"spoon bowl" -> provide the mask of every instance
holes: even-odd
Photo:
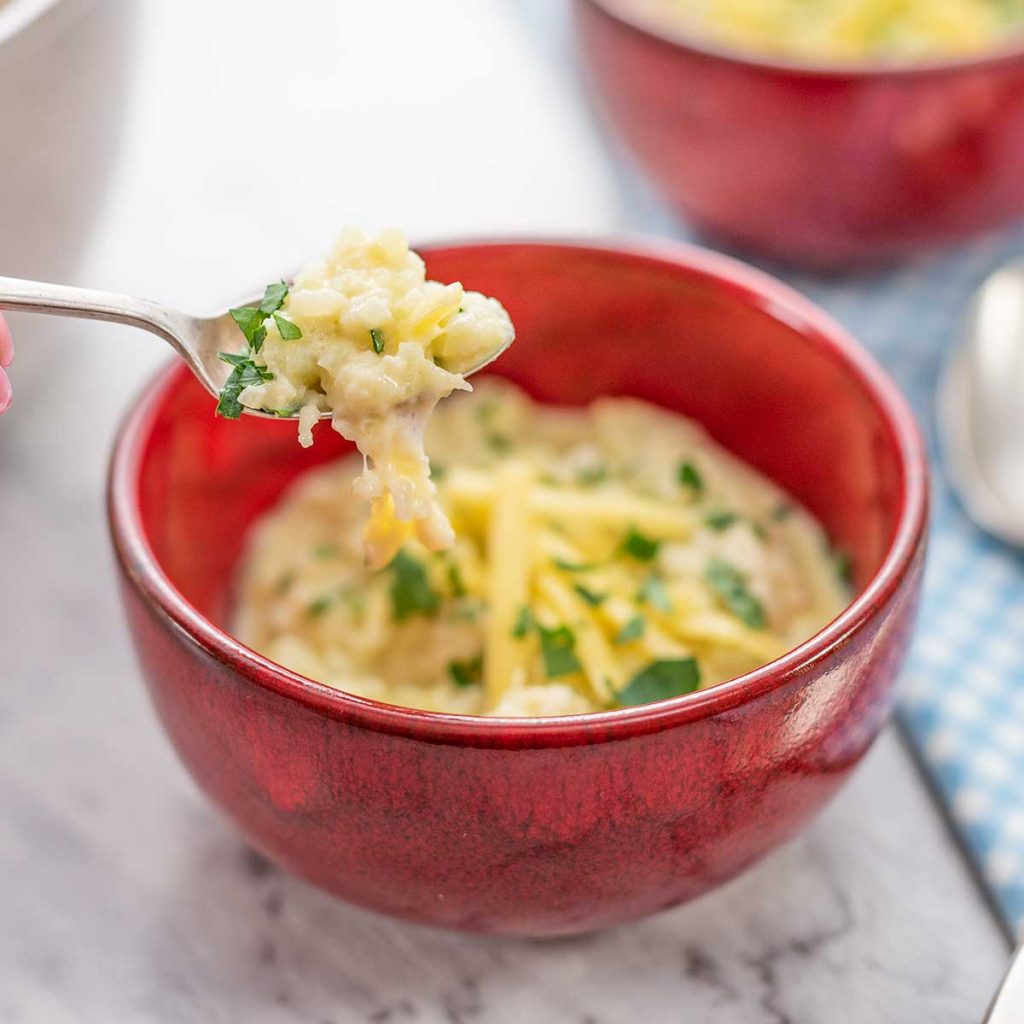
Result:
[[[206,390],[217,399],[233,368],[221,358],[221,353],[238,354],[244,351],[243,336],[228,310],[213,316],[203,317],[183,313],[149,300],[88,289],[0,276],[0,310],[41,313],[119,323],[140,328],[161,337],[180,355]],[[461,372],[463,376],[470,376],[497,359],[511,341],[487,354],[476,364]],[[243,407],[245,414],[270,419],[298,419],[298,412],[288,415]],[[260,305],[262,294],[240,303],[235,307]],[[321,412],[320,419],[331,419],[333,412]]]
[[[968,514],[983,529],[1012,545],[1024,547],[1024,348],[1024,262],[1000,268],[984,282],[972,306],[965,341],[949,360],[939,388],[937,407],[938,428],[950,481]]]

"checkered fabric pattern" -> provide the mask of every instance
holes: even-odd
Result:
[[[903,683],[902,720],[965,846],[1009,927],[1024,937],[1024,554],[985,536],[972,525],[949,490],[937,455],[933,403],[937,378],[948,352],[961,338],[970,297],[991,270],[1024,254],[1024,231],[1014,230],[881,274],[863,274],[826,279],[762,264],[830,311],[876,354],[911,400],[934,457],[934,520],[921,623]],[[631,198],[630,219],[637,229],[693,240],[628,172],[623,175]]]

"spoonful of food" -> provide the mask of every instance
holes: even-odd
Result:
[[[355,492],[371,504],[365,536],[367,562],[376,568],[387,564],[406,541],[415,537],[431,551],[444,550],[454,542],[453,530],[437,498],[424,445],[426,423],[437,403],[454,391],[471,389],[466,378],[497,358],[515,338],[511,318],[498,301],[453,283],[427,280],[425,262],[410,249],[403,233],[391,229],[372,237],[352,228],[343,233],[324,259],[303,267],[290,284],[280,280],[267,286],[262,296],[210,318],[186,315],[153,302],[77,288],[0,277],[0,308],[106,320],[143,328],[163,338],[182,356],[202,385],[218,399],[216,413],[235,420],[243,414],[298,420],[299,443],[312,445],[314,424],[325,418],[364,455],[364,474],[355,482]]]
[[[302,327],[280,310],[289,292],[284,281],[267,286],[264,293],[218,315],[203,317],[186,314],[152,301],[107,292],[0,276],[0,310],[33,312],[118,323],[140,328],[161,337],[183,358],[199,381],[218,401],[217,413],[234,419],[243,413],[268,418],[298,418],[304,403],[294,403],[286,408],[260,408],[238,402],[243,390],[272,382],[276,376],[257,358],[267,335],[267,322],[272,322],[281,341],[296,341],[303,337]],[[451,372],[466,378],[495,360],[510,344],[514,335],[510,331],[496,338],[491,348],[473,352],[466,358],[453,357],[448,364],[435,361]],[[369,346],[379,348],[383,343],[381,330],[368,329]],[[317,418],[330,419],[336,410],[320,406]]]

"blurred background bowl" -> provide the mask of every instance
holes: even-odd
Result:
[[[632,12],[629,0],[573,0],[578,44],[601,110],[664,197],[682,217],[723,240],[785,261],[825,269],[882,263],[1007,224],[1024,215],[1024,48],[975,59],[894,68],[829,66],[811,67],[707,47]]]
[[[125,104],[137,5],[130,0],[8,0],[0,5],[0,193],[0,275],[73,282],[103,207],[104,195],[115,168]],[[54,321],[39,317],[11,315],[17,342],[17,392],[29,398],[59,355]]]
[[[525,935],[567,934],[611,925],[696,897],[737,874],[802,828],[828,801],[869,747],[892,708],[894,683],[909,640],[921,582],[927,510],[927,469],[912,417],[894,387],[866,353],[818,309],[777,282],[724,257],[668,245],[627,248],[520,242],[423,248],[430,275],[501,297],[517,324],[518,341],[493,367],[542,401],[581,404],[601,395],[636,395],[700,420],[718,440],[789,489],[822,520],[836,544],[852,554],[860,596],[831,626],[784,658],[727,684],[660,704],[574,718],[534,721],[469,718],[412,711],[355,697],[305,679],[241,646],[229,633],[232,581],[247,530],[300,472],[351,449],[338,435],[325,429],[312,449],[299,449],[293,424],[253,420],[240,425],[215,418],[210,398],[182,365],[173,366],[143,392],[118,439],[111,468],[109,506],[128,622],[153,702],[174,746],[199,785],[257,847],[284,867],[347,900],[383,912],[450,928]]]

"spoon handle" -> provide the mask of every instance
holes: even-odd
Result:
[[[1024,948],[1018,951],[1007,975],[985,1019],[983,1024],[1020,1024],[1024,1019]]]
[[[175,349],[185,355],[183,340],[189,336],[192,318],[150,301],[117,294],[69,286],[24,280],[0,276],[0,310],[36,312],[62,316],[109,321],[138,327],[156,334],[172,344]]]

